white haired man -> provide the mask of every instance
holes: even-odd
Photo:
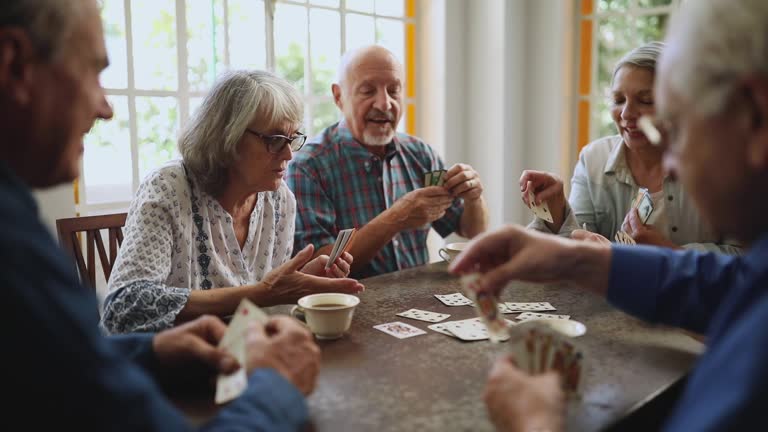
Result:
[[[509,226],[477,239],[454,263],[452,271],[460,273],[480,269],[482,275],[477,289],[496,293],[510,279],[545,281],[567,280],[604,296],[615,305],[648,321],[673,325],[707,335],[708,347],[692,372],[683,395],[671,417],[666,420],[665,431],[753,430],[764,420],[768,397],[768,331],[768,221],[766,217],[768,184],[768,2],[764,0],[698,0],[684,3],[669,29],[666,51],[662,55],[655,89],[659,124],[665,126],[665,164],[678,175],[707,220],[719,231],[751,246],[747,254],[739,257],[692,251],[682,252],[658,248],[609,246],[547,236]],[[564,403],[555,374],[532,377],[515,368],[506,357],[498,361],[491,372],[485,394],[490,417],[500,430],[565,430],[563,415]]]
[[[428,261],[426,239],[430,226],[444,237],[454,232],[470,238],[484,231],[487,225],[487,210],[482,194],[483,187],[477,172],[469,165],[457,164],[448,169],[442,187],[423,184],[424,173],[445,168],[443,162],[433,149],[416,137],[395,132],[402,113],[403,67],[391,52],[379,46],[369,46],[349,52],[343,58],[338,81],[332,87],[335,103],[345,116],[342,121],[327,128],[317,137],[308,142],[289,165],[287,180],[297,199],[297,216],[294,249],[299,250],[310,244],[315,246],[316,254],[329,253],[340,230],[355,227],[359,231],[350,251],[354,258],[351,275],[355,277],[366,277],[424,264]]]
[[[12,396],[5,408],[5,420],[31,430],[50,429],[52,423],[63,430],[106,430],[179,431],[193,428],[182,414],[172,407],[157,384],[176,379],[207,385],[217,371],[230,372],[238,368],[237,360],[216,346],[227,328],[219,318],[207,316],[158,334],[145,333],[106,338],[99,333],[94,292],[81,287],[70,259],[58,248],[39,219],[29,187],[45,187],[72,181],[78,174],[79,158],[84,150],[83,138],[97,119],[108,119],[113,115],[99,82],[99,74],[108,64],[97,0],[4,0],[0,12],[0,170],[0,256],[5,318],[1,336],[6,345],[4,389]],[[319,367],[319,350],[308,332],[299,324],[285,317],[248,330],[246,368],[249,375],[248,389],[207,424],[204,429],[301,430],[308,417],[304,396],[313,390]]]

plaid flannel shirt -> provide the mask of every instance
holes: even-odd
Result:
[[[288,167],[287,183],[296,196],[297,208],[294,253],[311,243],[317,248],[333,244],[340,230],[354,227],[361,228],[404,195],[423,186],[424,173],[445,168],[443,162],[431,147],[415,137],[399,133],[387,147],[386,156],[382,159],[370,152],[354,139],[344,120],[326,129],[318,136],[310,140],[294,157]],[[358,278],[368,277],[428,263],[427,236],[430,225],[421,227],[402,231],[386,244],[364,269],[350,276]],[[444,217],[430,224],[443,238],[457,230],[463,210],[463,201],[457,198]],[[363,237],[354,241],[366,241]]]

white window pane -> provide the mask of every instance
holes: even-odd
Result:
[[[615,16],[607,19],[598,20],[598,68],[597,75],[598,79],[596,91],[602,93],[608,90],[616,62],[624,55],[632,49],[637,46],[637,37],[633,23],[632,18],[621,16]]]
[[[400,20],[377,18],[376,21],[376,43],[383,46],[391,51],[401,63],[403,63],[405,51],[404,32],[404,22]]]
[[[109,101],[113,108],[114,116],[111,121],[98,121],[84,139],[85,149],[83,157],[83,178],[85,185],[85,204],[92,204],[119,201],[130,201],[132,194],[132,163],[130,143],[128,100],[126,96],[108,96]]]
[[[136,102],[138,142],[139,173],[141,180],[150,172],[169,160],[179,157],[176,147],[178,128],[178,106],[177,99],[172,97],[137,97]]]
[[[629,7],[630,0],[599,0],[597,6],[597,12],[620,12],[627,11]]]
[[[275,14],[275,67],[276,73],[295,85],[300,92],[304,92],[305,59],[307,35],[307,8],[300,6],[277,3]]]
[[[341,44],[340,25],[340,17],[338,12],[319,9],[311,9],[310,14],[311,53],[312,75],[312,93],[316,95],[331,95],[331,84],[335,81],[340,59]]]
[[[375,43],[375,29],[373,17],[356,14],[346,14],[346,50],[348,51],[357,47],[371,45]]]
[[[339,0],[310,0],[309,3],[313,5],[326,6],[339,8],[340,4]]]
[[[324,102],[316,103],[311,109],[312,121],[311,129],[307,134],[312,137],[322,132],[324,129],[340,120],[341,114],[333,101],[329,100]]]
[[[175,4],[174,0],[132,0],[131,5],[134,70],[136,87],[141,89],[156,90],[176,90],[178,85]]]
[[[102,85],[106,88],[118,88],[123,89],[127,87],[127,52],[124,5],[122,1],[110,1],[104,2],[101,13],[103,22],[105,41],[110,63],[109,67],[101,74],[101,79]]]
[[[377,14],[391,16],[400,17],[404,16],[404,0],[375,0],[375,13]]]
[[[363,12],[374,13],[374,0],[346,0],[346,7],[349,9]]]
[[[187,73],[189,85],[192,91],[206,90],[214,81],[216,76],[225,69],[224,58],[224,51],[225,37],[223,0],[202,1],[196,0],[186,0],[187,30],[188,69]]]
[[[263,0],[228,0],[229,22],[229,40],[230,64],[232,69],[266,69],[266,57],[265,8]]]

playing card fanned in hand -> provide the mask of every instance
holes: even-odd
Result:
[[[478,292],[475,286],[480,275],[476,273],[462,276],[461,281],[464,291],[467,295],[474,303],[478,315],[486,326],[490,340],[495,343],[508,339],[508,332],[507,325],[501,315],[497,298],[493,294],[485,292]]]
[[[510,345],[512,357],[517,366],[528,373],[533,375],[543,373],[553,369],[561,375],[561,382],[565,391],[570,394],[577,394],[581,387],[584,374],[584,352],[579,348],[568,338],[548,328],[543,324],[532,321],[517,324],[510,332]]]
[[[443,186],[445,182],[445,176],[447,172],[446,170],[434,170],[436,171],[431,171],[424,174],[424,187],[433,186]]]
[[[528,199],[530,204],[530,208],[535,216],[548,222],[553,224],[553,219],[551,214],[547,203],[543,202],[539,205],[535,204],[535,199],[533,191],[530,187],[528,193]]]
[[[215,403],[219,404],[227,402],[239,396],[247,386],[247,379],[245,366],[246,362],[246,347],[245,342],[246,330],[251,322],[266,324],[268,316],[248,299],[243,299],[239,305],[224,335],[220,341],[219,346],[234,356],[241,366],[236,372],[228,375],[220,374],[217,379]]]
[[[338,235],[331,252],[329,256],[329,259],[325,267],[327,269],[331,268],[338,258],[351,247],[354,238],[356,233],[356,229],[354,228],[349,229],[341,230]]]

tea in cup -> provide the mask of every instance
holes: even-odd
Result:
[[[341,337],[350,327],[355,307],[359,304],[359,298],[352,295],[340,293],[319,293],[305,296],[299,299],[298,304],[292,308],[291,315],[307,324],[313,334],[319,339],[336,339]]]

